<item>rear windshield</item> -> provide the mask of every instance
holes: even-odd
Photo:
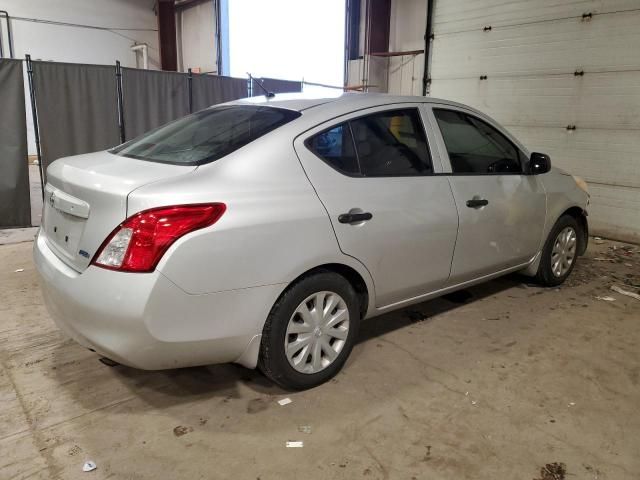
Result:
[[[214,161],[225,156],[260,137],[300,116],[299,112],[279,108],[259,106],[224,106],[201,111],[160,127],[115,148],[111,152],[122,156],[157,162],[182,165],[197,165]]]

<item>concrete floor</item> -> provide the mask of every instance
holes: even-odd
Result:
[[[270,384],[260,373],[229,365],[156,372],[104,366],[95,355],[63,337],[44,310],[30,253],[31,243],[0,246],[0,401],[0,478],[85,478],[270,479],[539,479],[542,466],[556,461],[566,464],[567,479],[640,479],[640,301],[610,291],[611,284],[637,292],[640,281],[640,248],[630,254],[611,241],[597,246],[592,244],[568,283],[558,289],[543,289],[521,283],[527,279],[513,275],[472,289],[469,301],[439,299],[364,322],[361,338],[343,372],[330,383],[310,391],[290,394]],[[90,458],[99,467],[92,473],[82,473],[82,464]],[[285,448],[287,440],[304,441],[304,448]],[[294,402],[280,407],[277,400],[289,396]],[[600,300],[598,296],[614,296],[615,301]],[[298,429],[308,425],[310,434]]]
[[[39,166],[30,162],[29,167],[30,200],[31,208],[31,223],[35,228],[41,224],[42,210],[42,205],[43,201],[42,196],[42,190],[40,178]]]

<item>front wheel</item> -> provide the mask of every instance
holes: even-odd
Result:
[[[539,283],[548,286],[555,286],[564,282],[574,268],[578,254],[578,245],[580,245],[582,232],[575,218],[569,215],[563,215],[556,223],[552,229],[548,237],[542,252],[542,256],[536,277]]]
[[[287,289],[272,308],[263,330],[259,363],[259,367],[267,377],[284,388],[298,390],[311,388],[327,381],[339,372],[351,352],[356,337],[360,319],[357,296],[352,286],[344,277],[332,272],[320,272],[304,278]]]

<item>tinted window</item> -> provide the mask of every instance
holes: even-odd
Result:
[[[350,122],[356,146],[361,171],[364,176],[405,176],[429,174],[433,172],[425,134],[418,111],[414,109],[381,112],[356,119]]]
[[[521,173],[522,169],[519,150],[503,135],[486,123],[474,117],[461,112],[438,109],[433,110],[438,123],[450,158],[453,173],[478,173],[482,174]]]
[[[316,154],[336,169],[349,174],[358,174],[360,173],[351,135],[348,124],[345,123],[316,135],[307,142],[307,147]]]
[[[300,116],[298,112],[270,107],[250,106],[228,106],[209,109],[190,115],[161,127],[113,149],[112,153],[134,158],[165,163],[194,165],[209,162],[223,157],[284,124]]]

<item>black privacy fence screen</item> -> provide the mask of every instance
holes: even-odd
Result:
[[[31,226],[26,115],[23,71],[27,74],[37,155],[42,185],[46,182],[46,169],[50,163],[62,157],[108,149],[166,123],[212,105],[246,97],[260,95],[266,90],[275,93],[302,91],[302,82],[263,78],[237,78],[188,72],[184,73],[148,70],[121,67],[119,61],[114,65],[100,65],[34,61],[27,55],[25,60],[0,59],[0,178],[0,228]]]
[[[22,60],[0,59],[0,227],[18,227],[31,226],[29,183],[27,156],[27,133]]]

